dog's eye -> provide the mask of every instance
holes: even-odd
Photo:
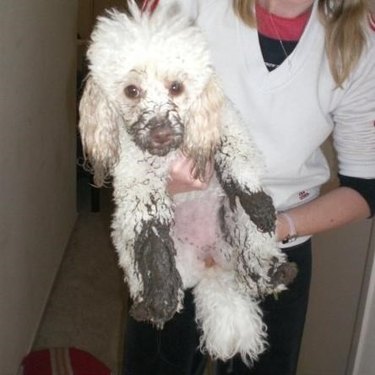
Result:
[[[124,92],[126,96],[127,97],[131,99],[135,99],[139,97],[141,92],[141,91],[137,86],[133,85],[128,85],[130,86],[125,87]]]
[[[182,82],[177,81],[173,81],[170,85],[169,90],[170,95],[175,96],[181,95],[184,90],[184,86]]]

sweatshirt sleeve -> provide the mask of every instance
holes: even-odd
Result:
[[[207,9],[214,4],[218,0],[177,0],[177,1],[181,7],[182,10],[191,18],[195,20]]]
[[[181,7],[181,8],[186,14],[188,16],[193,19],[196,19],[198,15],[199,11],[199,0],[179,0],[176,2],[178,2]]]
[[[369,179],[375,178],[375,32],[369,39],[369,43],[359,63],[345,84],[340,102],[333,112],[334,130],[333,135],[335,148],[337,153],[339,173],[345,176]]]
[[[342,186],[351,188],[358,192],[366,201],[370,209],[370,217],[374,217],[375,213],[375,179],[367,179],[352,177],[344,176],[339,174],[338,177],[339,177],[340,185]]]

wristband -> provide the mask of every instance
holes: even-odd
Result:
[[[289,228],[288,234],[281,242],[284,244],[290,243],[296,240],[298,236],[296,230],[294,222],[290,216],[286,213],[280,213],[280,216],[286,217],[285,218],[288,224],[288,228]]]

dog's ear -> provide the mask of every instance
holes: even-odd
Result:
[[[201,95],[195,99],[190,108],[185,131],[185,137],[183,150],[186,155],[194,160],[193,174],[195,178],[205,180],[205,175],[207,167],[207,163],[211,162],[215,151],[219,144],[220,138],[220,116],[224,102],[224,94],[214,75],[208,82]]]
[[[96,186],[102,186],[105,182],[113,165],[117,162],[119,153],[118,116],[115,110],[105,97],[103,92],[95,82],[90,75],[86,82],[79,108],[80,114],[79,126],[85,158],[88,158],[89,166],[94,175],[94,182]]]

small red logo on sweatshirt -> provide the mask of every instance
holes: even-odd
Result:
[[[306,191],[302,191],[297,195],[299,195],[299,199],[302,200],[306,199],[310,194],[310,193]]]

